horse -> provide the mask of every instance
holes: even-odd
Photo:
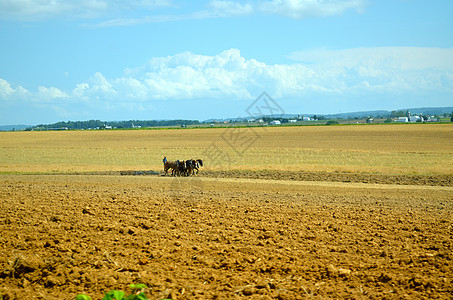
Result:
[[[187,175],[190,175],[192,172],[192,175],[198,174],[199,170],[199,168],[203,166],[203,161],[200,159],[195,160],[191,159],[186,161],[187,167]],[[196,174],[195,172],[196,169]]]
[[[169,161],[165,162],[164,167],[164,172],[165,176],[168,175],[168,170],[171,169],[172,169],[172,171],[171,175],[173,176],[180,175],[182,171],[182,173],[184,173],[186,169],[186,162],[177,160],[178,161]]]
[[[172,171],[171,175],[174,176],[187,176],[198,174],[199,170],[199,168],[203,166],[203,161],[200,159],[195,160],[191,159],[184,161],[176,160],[178,161],[169,161],[165,162],[164,167],[164,172],[165,176],[168,175],[168,170],[171,169]],[[195,172],[196,169],[196,174]]]
[[[200,166],[201,167],[203,167],[203,161],[201,159],[197,159],[196,161],[196,165],[195,169],[197,170],[196,174],[198,174]]]
[[[172,169],[172,174],[173,176],[173,172],[176,167],[177,169],[177,165],[176,162],[172,161],[166,161],[164,164],[164,175],[167,176],[168,174],[168,170],[171,169]]]
[[[186,161],[187,169],[187,176],[192,175],[190,174],[194,175],[195,174],[195,170],[197,166],[197,162],[195,160],[191,159]]]
[[[178,159],[177,164],[177,168],[172,171],[175,171],[175,177],[176,175],[181,176],[187,176],[185,175],[187,172],[187,166],[186,161],[179,161]]]

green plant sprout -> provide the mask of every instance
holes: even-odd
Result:
[[[148,287],[144,284],[132,284],[129,286],[131,290],[131,294],[127,296],[126,295],[123,291],[113,290],[107,293],[105,293],[105,296],[101,299],[104,300],[149,300],[143,291]],[[88,296],[83,294],[80,294],[76,296],[75,300],[92,300],[92,298]]]

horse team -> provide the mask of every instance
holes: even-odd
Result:
[[[203,166],[203,161],[200,159],[195,160],[191,159],[183,161],[185,160],[179,161],[181,160],[173,161],[165,161],[164,164],[164,176],[168,175],[168,172],[171,168],[171,175],[174,176],[188,176],[198,174],[199,170],[199,168]]]

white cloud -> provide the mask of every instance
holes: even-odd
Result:
[[[310,64],[314,64],[341,67],[355,67],[360,65],[371,66],[380,66],[389,69],[399,69],[403,71],[431,69],[430,68],[450,70],[453,69],[453,48],[438,48],[416,47],[376,47],[374,48],[356,48],[341,50],[318,49],[307,51],[294,52],[288,57],[294,60]]]
[[[153,58],[142,66],[125,70],[123,76],[109,78],[98,72],[85,82],[78,83],[72,90],[64,91],[56,87],[40,87],[35,92],[13,86],[5,80],[0,79],[0,100],[22,99],[30,102],[59,103],[83,103],[91,105],[98,103],[106,107],[144,107],[157,100],[209,100],[213,103],[229,100],[251,100],[264,90],[277,99],[325,98],[334,97],[344,98],[353,97],[366,98],[371,96],[382,95],[391,98],[396,95],[443,94],[453,94],[453,49],[421,48],[359,48],[346,50],[330,50],[308,51],[293,53],[290,57],[301,62],[290,64],[279,64],[271,65],[243,57],[238,49],[230,49],[211,56],[184,52],[173,56]]]
[[[235,1],[225,1],[213,0],[205,4],[206,9],[198,10],[193,10],[183,14],[172,14],[168,15],[156,14],[148,15],[137,17],[122,17],[105,21],[93,26],[96,27],[106,27],[127,26],[131,26],[150,23],[172,22],[176,21],[185,20],[208,19],[213,18],[218,18],[236,16],[243,16],[252,14],[257,9],[250,3],[243,4]]]
[[[39,88],[38,86],[38,92],[36,93],[36,97],[31,98],[34,101],[50,101],[55,99],[68,98],[69,96],[65,93],[59,89],[55,87],[51,87],[47,88],[47,87],[40,86]]]
[[[226,0],[216,0],[204,1],[204,9],[200,9],[199,5],[195,5],[173,0],[144,0],[126,1],[102,0],[0,0],[0,19],[34,21],[57,18],[73,19],[100,18],[111,18],[94,26],[98,27],[127,26],[149,23],[165,22],[196,19],[217,18],[236,16],[245,16],[258,13],[275,14],[285,17],[300,19],[311,17],[323,17],[341,14],[346,11],[352,9],[362,12],[366,0],[253,0],[246,1]],[[173,8],[173,14],[162,14],[157,8]]]
[[[91,83],[90,87],[92,92],[106,95],[111,94],[116,94],[116,92],[113,87],[111,83],[99,72],[96,72],[90,81]]]
[[[254,60],[242,57],[238,49],[230,49],[213,56],[198,55],[188,52],[181,53],[173,56],[153,58],[143,66],[133,69],[126,69],[123,77],[108,79],[98,72],[88,83],[79,84],[73,93],[79,97],[94,97],[122,101],[145,101],[159,99],[224,99],[253,99],[260,91],[265,90],[276,98],[297,97],[308,95],[353,95],[375,93],[389,93],[416,92],[422,90],[445,91],[450,93],[453,89],[453,49],[419,48],[358,48],[360,49],[311,51],[294,53],[290,56],[305,63],[270,65]]]
[[[274,14],[297,19],[301,19],[311,17],[324,17],[342,14],[345,10],[354,9],[358,11],[363,11],[365,4],[365,0],[273,0],[271,1],[262,1],[260,5],[260,10],[267,13]]]
[[[6,98],[13,94],[14,93],[14,89],[11,86],[6,80],[2,79],[0,79],[0,97],[2,98]]]
[[[261,12],[268,14],[275,14],[291,18],[300,19],[312,17],[324,17],[343,14],[347,10],[353,9],[359,12],[363,12],[366,2],[365,0],[260,0],[252,2],[248,0],[244,5],[243,1],[227,1],[215,0],[208,3],[209,13],[206,17],[216,16],[221,17],[245,15]]]
[[[30,92],[21,86],[19,86],[15,88],[13,88],[9,82],[1,78],[0,79],[0,101],[3,100],[14,100],[23,99],[27,97],[29,93]]]
[[[95,28],[110,27],[133,26],[143,24],[152,23],[156,23],[169,22],[182,20],[188,18],[187,16],[165,15],[160,15],[156,16],[148,16],[137,18],[118,18],[109,20],[93,25],[83,25],[86,27],[97,27]]]
[[[12,87],[10,83],[5,80],[0,78],[0,101],[32,102],[37,103],[43,102],[44,103],[56,101],[66,98],[70,98],[70,96],[56,87],[47,87],[39,86],[37,92],[30,91],[22,87],[23,86]]]
[[[106,14],[132,10],[153,9],[157,7],[171,6],[172,0],[148,0],[126,1],[104,0],[17,0],[0,0],[0,19],[38,20],[58,17],[81,18],[89,18],[98,17]]]
[[[215,16],[223,17],[228,16],[233,16],[248,15],[254,13],[254,8],[252,4],[248,3],[244,4],[234,1],[223,1],[215,0],[209,2],[207,6],[211,11],[214,17]]]
[[[80,83],[76,85],[76,88],[74,88],[73,93],[74,97],[78,98],[79,99],[85,99],[86,95],[86,92],[90,87],[88,83]]]
[[[292,59],[303,62],[318,74],[322,74],[333,82],[336,77],[338,83],[344,85],[343,90],[364,89],[382,92],[394,92],[424,90],[453,91],[453,83],[451,79],[453,72],[453,48],[392,47],[379,47],[377,48],[358,48],[342,50],[329,50],[323,49],[308,51],[296,52],[290,55]],[[361,84],[366,81],[365,85]]]

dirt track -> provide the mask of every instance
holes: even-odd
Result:
[[[0,293],[6,299],[71,299],[83,291],[96,299],[102,298],[103,292],[113,289],[127,290],[128,284],[141,282],[148,285],[147,295],[152,299],[174,298],[181,299],[226,299],[246,297],[254,299],[301,299],[311,296],[322,298],[450,298],[453,291],[453,189],[451,184],[444,186],[420,185],[419,181],[406,177],[403,185],[324,181],[264,180],[257,178],[214,178],[205,176],[196,178],[173,178],[154,176],[62,175],[0,175],[0,202],[2,214],[0,218]]]

